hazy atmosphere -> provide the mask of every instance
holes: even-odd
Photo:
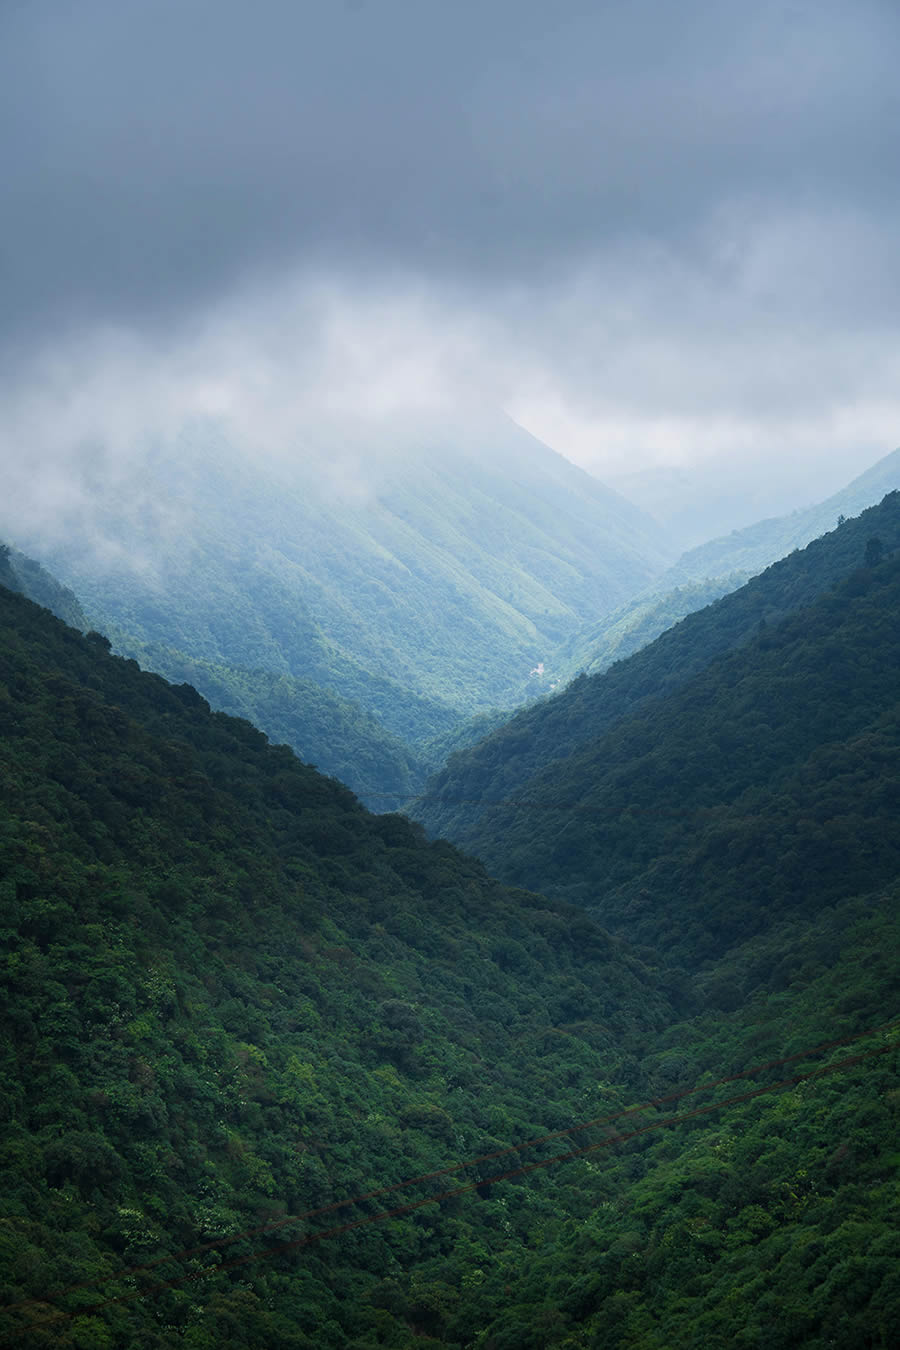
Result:
[[[317,428],[330,424],[439,426],[449,409],[500,408],[560,452],[642,501],[640,472],[660,466],[680,471],[666,491],[733,499],[722,520],[730,525],[822,498],[896,445],[898,418],[898,9],[890,2],[611,4],[400,0],[288,3],[84,3],[75,7],[35,0],[4,6],[0,23],[4,181],[2,456],[6,471],[28,465],[12,496],[29,512],[65,497],[70,456],[85,443],[104,444],[113,460],[144,436],[172,432],[196,415],[222,417],[252,447],[316,456]]]
[[[0,0],[0,1343],[47,1350],[897,1350],[900,1321],[900,251],[900,2],[887,0],[78,0]]]

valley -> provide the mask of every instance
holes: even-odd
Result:
[[[400,814],[371,814],[336,777],[326,778],[252,726],[258,707],[287,740],[313,734],[360,772],[363,735],[370,736],[373,774],[393,762],[398,797],[423,770],[374,718],[303,677],[241,670],[122,634],[78,633],[25,596],[84,619],[74,596],[21,554],[7,555],[0,593],[3,807],[5,1202],[2,1334],[25,1346],[211,1345],[532,1347],[775,1344],[890,1345],[895,1316],[898,937],[896,628],[900,499],[894,492],[613,666],[521,711],[474,718],[471,748],[453,723],[433,743],[455,752],[408,809],[470,850],[466,854]],[[128,643],[174,680],[140,670]],[[240,715],[213,710],[199,686]]]

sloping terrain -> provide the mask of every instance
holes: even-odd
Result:
[[[408,820],[367,814],[347,790],[275,747],[247,723],[213,713],[190,686],[173,687],[107,652],[101,638],[83,638],[22,598],[0,589],[2,760],[4,1105],[1,1302],[28,1294],[52,1321],[53,1289],[101,1281],[100,1298],[124,1289],[101,1284],[114,1271],[442,1166],[451,1152],[469,1157],[564,1125],[604,1053],[615,1073],[671,1015],[670,1002],[641,964],[577,912],[500,886],[450,846],[427,844]],[[345,1247],[336,1284],[332,1253],[317,1254],[298,1283],[289,1260],[260,1275],[266,1291],[246,1295],[241,1281],[176,1292],[149,1308],[127,1302],[108,1311],[115,1344],[221,1343],[222,1327],[252,1325],[250,1344],[340,1345],[380,1321],[366,1294],[386,1267],[399,1273],[455,1244],[478,1243],[481,1227],[477,1201],[474,1216],[453,1209],[435,1242],[415,1220],[404,1226],[390,1256],[379,1232]],[[35,1333],[35,1344],[79,1345],[108,1333],[88,1315]],[[523,1232],[547,1209],[545,1188],[524,1189]],[[564,1034],[567,1058],[535,1051]],[[326,1329],[302,1332],[310,1305]],[[352,1280],[355,1303],[339,1306]]]
[[[780,517],[770,518],[685,552],[666,574],[663,581],[673,586],[727,575],[732,572],[755,574],[795,549],[804,547],[814,539],[833,530],[841,519],[855,516],[887,495],[900,489],[900,448],[883,458],[840,491],[814,506]]]
[[[579,677],[559,694],[520,712],[481,742],[453,757],[444,769],[430,779],[423,794],[411,805],[412,812],[433,834],[441,834],[477,851],[487,845],[478,825],[483,813],[511,796],[517,796],[536,774],[585,751],[620,720],[650,708],[655,700],[674,692],[723,653],[747,643],[760,629],[807,605],[863,564],[869,539],[877,538],[888,551],[900,544],[900,493],[894,492],[881,503],[777,563],[739,589],[681,621],[643,649],[599,675]]]
[[[345,789],[267,742],[250,724],[211,711],[190,686],[173,687],[0,589],[0,806],[3,1059],[0,1068],[0,1336],[27,1349],[166,1347],[396,1347],[693,1346],[829,1344],[890,1349],[898,1306],[896,1216],[897,1025],[898,939],[897,877],[861,890],[890,871],[887,845],[843,834],[829,855],[827,880],[801,865],[786,904],[767,907],[749,937],[700,971],[686,942],[681,970],[613,939],[579,909],[494,882],[478,864],[396,816],[370,816]],[[877,760],[886,793],[896,789],[896,763],[880,742],[849,765],[841,748],[883,699],[883,672],[849,666],[841,722],[824,742],[816,789],[854,808],[878,803],[865,766]],[[802,646],[862,648],[861,667],[878,666],[890,638],[863,638],[900,583],[887,560],[832,598],[832,628],[785,629],[786,682],[803,666]],[[797,746],[817,728],[773,676],[781,742]],[[805,830],[806,802],[760,784],[759,811],[778,805],[784,832]],[[709,917],[683,907],[694,929],[721,921],[720,888],[708,877]],[[754,737],[737,738],[734,779],[751,774]]]
[[[147,452],[124,478],[90,491],[91,509],[54,524],[54,536],[27,542],[78,593],[95,626],[137,642],[162,644],[194,659],[313,680],[362,705],[397,735],[403,689],[461,715],[519,701],[530,672],[568,633],[642,589],[673,558],[661,530],[648,517],[509,422],[474,431],[448,429],[445,435],[357,459],[352,449],[337,444],[332,454],[250,457],[209,424],[188,429],[173,448]],[[445,728],[424,727],[426,738]]]
[[[18,550],[7,544],[0,543],[0,584],[15,592],[21,593],[36,603],[48,609],[64,622],[75,628],[86,630],[89,625],[77,598],[71,590],[61,585],[37,560],[27,557]]]
[[[474,838],[475,850],[504,878],[576,900],[612,929],[691,963],[717,955],[808,903],[814,907],[882,886],[900,873],[900,832],[895,828],[900,788],[900,628],[900,558],[854,572],[833,591],[714,662],[679,690],[623,720],[573,755],[534,774],[510,800],[485,812]]]
[[[785,517],[766,519],[691,549],[649,586],[648,590],[617,610],[589,624],[564,642],[547,662],[547,680],[557,687],[581,673],[596,674],[639,650],[683,618],[744,585],[748,579],[792,551],[833,530],[840,520],[855,516],[900,487],[900,451],[895,451],[823,502]]]
[[[746,573],[735,573],[730,576],[683,584],[667,591],[657,591],[637,598],[582,630],[555,653],[549,665],[558,686],[582,674],[597,674],[640,650],[683,619],[744,585],[750,579]]]

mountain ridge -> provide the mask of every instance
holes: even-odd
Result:
[[[483,741],[456,754],[408,808],[434,834],[445,834],[470,848],[476,839],[481,802],[493,804],[517,792],[544,764],[573,756],[621,719],[647,707],[703,670],[717,656],[755,636],[761,624],[771,624],[810,602],[863,562],[869,537],[879,536],[890,551],[900,539],[900,493],[892,492],[882,502],[782,560],[703,610],[693,612],[639,651],[595,676],[582,675],[549,699],[518,712]]]
[[[311,678],[383,716],[368,699],[368,682],[386,680],[464,715],[519,701],[531,670],[558,640],[596,610],[611,607],[645,584],[673,556],[658,527],[634,507],[510,423],[493,429],[489,454],[475,430],[465,444],[452,444],[451,433],[379,457],[374,453],[355,486],[351,448],[337,446],[331,477],[304,471],[301,463],[262,457],[251,467],[220,430],[206,425],[188,430],[172,452],[157,451],[145,460],[133,502],[120,482],[96,508],[93,530],[112,541],[103,559],[90,544],[86,518],[64,527],[69,541],[27,541],[80,596],[95,624],[182,651],[193,658]],[[140,509],[145,499],[173,504],[162,513]],[[143,568],[128,566],[129,554],[142,561]]]

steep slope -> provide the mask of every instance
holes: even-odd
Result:
[[[247,720],[264,732],[274,744],[287,744],[302,760],[346,784],[372,810],[392,809],[397,802],[420,788],[426,773],[426,762],[415,757],[399,736],[394,735],[360,705],[344,699],[310,680],[259,670],[254,671],[193,659],[164,646],[133,643],[112,631],[116,646],[134,656],[143,668],[159,674],[174,684],[191,683],[210,703],[214,709]],[[424,726],[434,710],[422,699],[419,710]]]
[[[719,537],[685,553],[642,594],[573,635],[547,661],[547,680],[556,687],[581,673],[596,674],[637,651],[681,619],[734,590],[775,561],[834,528],[839,519],[855,516],[882,499],[886,493],[900,489],[900,450],[884,458],[840,491],[817,505],[785,517],[767,519],[725,537]]]
[[[891,492],[900,490],[900,448],[886,456],[840,491],[814,506],[787,516],[768,519],[709,542],[684,553],[660,581],[662,585],[683,585],[689,582],[724,576],[733,572],[755,574],[795,549],[804,547],[812,540],[833,529],[841,518],[855,516]]]
[[[900,921],[897,884],[852,898],[868,843],[833,858],[832,880],[843,867],[848,894],[831,908],[814,904],[819,875],[796,878],[805,903],[707,972],[653,971],[576,909],[502,886],[447,844],[431,845],[402,817],[368,815],[351,796],[239,721],[212,713],[190,687],[173,688],[69,629],[19,596],[0,590],[0,836],[2,1063],[0,1075],[0,1337],[27,1350],[242,1345],[252,1350],[445,1346],[529,1350],[577,1345],[648,1346],[843,1344],[890,1350],[897,1312],[896,1166],[898,1030],[876,1031],[896,1007]],[[868,620],[897,587],[892,563],[857,581]]]
[[[423,794],[409,808],[433,834],[441,834],[477,851],[486,845],[478,825],[483,813],[507,797],[517,796],[535,774],[588,748],[621,719],[650,708],[655,700],[670,694],[707,667],[720,654],[748,642],[759,629],[810,603],[862,563],[869,538],[879,537],[888,550],[900,543],[900,493],[894,492],[881,503],[771,567],[737,591],[692,614],[660,636],[656,641],[598,676],[581,676],[559,694],[520,712],[483,741],[453,757],[443,771],[430,779]]]
[[[92,491],[89,514],[62,523],[42,554],[76,588],[94,623],[139,641],[164,644],[197,659],[311,679],[366,707],[396,734],[369,686],[383,681],[462,714],[518,701],[531,669],[587,618],[614,607],[643,586],[672,559],[661,530],[635,508],[510,423],[460,427],[379,451],[338,444],[314,455],[250,456],[209,424],[192,428],[170,450],[149,452],[123,481]]]
[[[3,932],[3,1195],[0,1199],[1,1302],[36,1299],[20,1312],[4,1312],[3,1328],[44,1323],[25,1343],[56,1346],[223,1343],[341,1346],[386,1326],[396,1344],[415,1344],[415,1316],[385,1314],[367,1297],[385,1269],[398,1276],[460,1244],[476,1249],[505,1208],[450,1208],[438,1234],[414,1218],[393,1228],[390,1256],[378,1231],[295,1264],[277,1256],[251,1283],[217,1274],[144,1303],[115,1301],[95,1318],[89,1306],[128,1293],[129,1281],[103,1282],[136,1262],[155,1261],[151,1284],[197,1270],[164,1260],[173,1253],[443,1166],[450,1152],[469,1157],[565,1126],[600,1064],[624,1085],[652,1029],[671,1019],[671,1004],[642,965],[578,912],[501,886],[448,845],[429,845],[403,817],[368,815],[347,790],[275,747],[249,724],[213,713],[190,686],[173,687],[107,652],[103,638],[83,638],[22,598],[0,588],[0,739]],[[549,1210],[546,1186],[514,1188],[517,1246]],[[55,1316],[57,1289],[87,1284],[62,1306],[84,1316]],[[279,1229],[250,1246],[278,1247]],[[562,1035],[566,1059],[551,1053]]]
[[[557,683],[566,683],[579,674],[597,674],[640,650],[683,619],[744,585],[749,578],[749,574],[735,573],[730,576],[690,583],[639,597],[593,624],[588,625],[555,653],[549,664],[551,673]]]
[[[83,631],[87,629],[88,624],[78,599],[72,591],[57,581],[37,560],[27,557],[9,544],[0,543],[0,584],[27,597],[36,603],[48,609],[64,622]]]
[[[344,699],[312,681],[266,671],[250,671],[193,659],[168,647],[138,643],[113,630],[117,646],[148,668],[177,683],[190,682],[220,710],[248,720],[266,732],[273,742],[288,744],[303,759],[344,782],[374,809],[388,808],[420,789],[428,770],[443,762],[433,756],[417,759],[403,741],[357,703]],[[90,626],[76,597],[37,562],[9,546],[0,545],[0,583],[49,609],[70,626],[85,630]],[[423,735],[429,730],[438,738],[465,735],[451,710],[392,688],[388,682],[371,681],[370,691],[376,707],[386,701],[387,721],[395,708],[401,731]],[[478,738],[473,730],[465,744]]]
[[[526,1252],[521,1266],[505,1265],[502,1300],[493,1280],[467,1294],[464,1326],[479,1328],[484,1346],[543,1350],[544,1346],[713,1350],[764,1345],[774,1350],[829,1346],[893,1350],[900,1311],[897,1136],[900,1119],[900,888],[898,884],[786,926],[743,948],[740,957],[718,969],[717,988],[735,998],[753,969],[757,995],[741,1012],[717,1011],[662,1033],[649,1067],[665,1116],[680,1122],[659,1130],[648,1110],[631,1118],[636,1137],[616,1149],[626,1154],[616,1167],[603,1147],[593,1155],[592,1167],[603,1176],[604,1198],[567,1215],[554,1240]],[[712,1088],[680,1097],[680,1087],[716,1080],[738,1044],[744,1045],[745,1065],[776,1064],[719,1088],[728,1107],[717,1112]],[[889,1027],[841,1046],[847,1026],[874,1028]],[[830,1047],[823,1056],[803,1053],[823,1041]],[[780,1079],[785,1087],[769,1096],[765,1088]]]
[[[610,928],[689,964],[715,957],[791,914],[813,917],[820,906],[876,889],[900,875],[900,837],[895,824],[900,794],[900,629],[900,557],[895,556],[852,573],[830,593],[715,661],[681,689],[644,707],[568,757],[534,773],[511,800],[487,809],[472,837],[476,850],[499,875],[575,900]]]

